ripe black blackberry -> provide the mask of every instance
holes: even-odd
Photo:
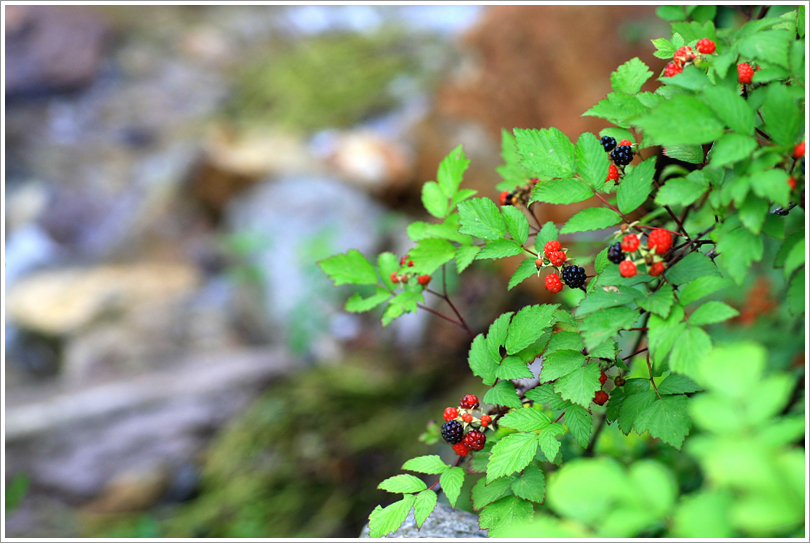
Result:
[[[609,247],[607,257],[610,262],[617,264],[621,263],[625,258],[625,253],[622,251],[620,242],[617,242]]]
[[[610,157],[616,165],[623,166],[630,164],[633,158],[633,155],[631,146],[618,146],[610,153]]]
[[[451,420],[442,425],[441,430],[442,437],[449,443],[452,444],[460,443],[463,439],[463,428],[461,424],[454,420]]]
[[[604,147],[605,152],[609,152],[616,147],[616,141],[614,138],[607,136],[603,136],[600,140],[600,144]]]
[[[577,266],[568,266],[562,269],[562,278],[566,285],[572,288],[581,288],[584,286],[586,279],[586,273],[584,268]]]

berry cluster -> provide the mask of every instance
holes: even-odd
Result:
[[[610,153],[610,157],[617,166],[624,166],[629,165],[633,158],[632,146],[628,144],[629,145],[619,145]]]
[[[523,204],[524,206],[528,204],[529,198],[533,187],[538,183],[539,179],[537,178],[530,178],[526,184],[522,186],[517,186],[512,191],[504,190],[499,196],[499,202],[501,206]]]
[[[699,56],[711,54],[715,52],[716,48],[716,44],[711,40],[707,38],[701,38],[696,44],[697,53],[689,46],[680,47],[673,56],[673,60],[666,65],[663,75],[663,77],[671,77],[682,72],[685,66],[697,60]]]
[[[492,419],[489,415],[483,414],[478,418],[472,414],[472,410],[479,408],[479,400],[475,395],[467,394],[461,400],[458,407],[449,407],[445,409],[443,416],[446,422],[441,426],[441,435],[452,447],[458,456],[466,456],[471,451],[480,451],[485,446],[486,438],[483,431],[491,427]]]
[[[597,405],[603,406],[609,399],[609,395],[604,390],[600,390],[596,392],[594,397],[592,401]],[[607,382],[608,378],[604,370],[601,370],[599,380],[601,386],[604,387],[605,383]]]
[[[555,268],[555,272],[548,275],[545,279],[545,288],[554,295],[563,289],[563,282],[571,288],[584,288],[585,281],[587,277],[584,268],[567,263],[567,249],[562,248],[561,243],[557,240],[550,240],[544,246],[544,257],[538,258],[535,262],[539,272],[544,267],[551,266]]]
[[[407,283],[411,277],[416,277],[419,285],[426,286],[431,280],[431,275],[419,275],[407,272],[399,274],[396,272],[392,272],[390,276],[391,283]],[[400,260],[400,267],[413,267],[413,260],[409,259],[409,255],[404,255]]]
[[[641,242],[636,234],[629,234],[624,236],[621,241],[609,246],[607,257],[609,261],[619,265],[620,274],[624,277],[632,277],[636,275],[638,263],[646,263],[650,276],[657,276],[664,272],[664,265],[659,256],[665,254],[672,246],[672,236],[668,231],[661,229],[654,229],[648,235],[647,248],[641,250],[639,255],[634,259],[628,255],[640,250]]]

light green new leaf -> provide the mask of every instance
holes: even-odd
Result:
[[[554,312],[559,306],[559,304],[552,305],[548,304],[534,305],[523,307],[513,318],[510,325],[505,344],[506,349],[508,354],[514,354],[527,347],[539,339],[551,324]]]
[[[689,317],[689,324],[693,326],[703,326],[716,323],[721,322],[739,315],[737,310],[722,302],[716,301],[709,301],[697,308]]]
[[[522,407],[522,401],[519,399],[512,383],[508,381],[500,381],[488,390],[483,399],[483,402],[492,405],[501,405],[509,407],[520,408]]]
[[[428,212],[435,217],[443,219],[451,212],[450,201],[450,197],[446,196],[436,182],[430,181],[424,184],[422,190],[421,197],[423,205]]]
[[[372,512],[369,519],[370,538],[378,538],[387,535],[399,528],[405,520],[413,505],[416,497],[412,494],[407,494],[400,500],[384,508],[378,505]]]
[[[594,195],[592,190],[586,185],[578,180],[573,178],[567,178],[565,179],[553,179],[545,181],[540,181],[534,188],[530,198],[530,202],[543,202],[553,204],[569,204],[584,201],[590,198]],[[601,183],[604,184],[604,178]]]
[[[451,199],[458,190],[464,173],[470,162],[465,156],[461,145],[459,145],[448,154],[441,162],[438,169],[437,176],[438,185],[447,199]]]
[[[437,503],[437,494],[432,490],[425,490],[416,495],[416,499],[414,503],[414,514],[417,528],[421,528],[422,525],[434,509]]]
[[[504,530],[515,524],[521,523],[530,520],[534,512],[531,503],[515,496],[507,496],[485,507],[479,517],[479,526],[483,529],[489,529],[489,534],[496,538],[498,530]]]
[[[691,421],[687,413],[687,397],[682,395],[666,396],[662,399],[657,400],[643,410],[636,416],[634,426],[638,434],[648,430],[651,436],[657,438],[679,450],[691,427]]]
[[[506,226],[508,232],[516,242],[522,245],[528,240],[529,228],[528,222],[523,212],[513,206],[503,206],[501,209]]]
[[[611,75],[611,82],[613,90],[617,92],[623,92],[629,94],[634,94],[640,91],[642,86],[653,74],[644,62],[637,58],[633,58],[620,66]]]
[[[651,192],[653,179],[655,172],[656,157],[651,157],[638,165],[622,180],[617,193],[617,203],[619,210],[623,213],[630,213],[643,204]]]
[[[509,239],[497,239],[487,243],[476,256],[476,260],[493,259],[498,259],[518,255],[522,253],[524,249],[519,243]]]
[[[701,144],[713,141],[723,134],[724,125],[714,114],[710,108],[694,97],[682,95],[676,95],[670,100],[665,101],[649,113],[635,120],[634,124],[645,130],[645,141],[649,138],[651,143],[669,146],[683,144]]]
[[[494,358],[487,347],[487,343],[483,334],[478,334],[473,341],[470,349],[468,358],[470,367],[474,375],[481,377],[485,385],[492,385],[496,379],[496,371],[501,357]]]
[[[494,480],[489,485],[484,477],[479,479],[472,489],[471,494],[473,505],[473,509],[477,511],[489,504],[499,499],[509,492],[513,481],[515,477],[505,477]]]
[[[706,332],[699,328],[688,326],[684,333],[679,336],[672,349],[669,361],[669,367],[672,372],[683,374],[694,378],[696,374],[697,368],[711,349],[712,343],[710,338]]]
[[[585,408],[578,405],[572,405],[566,409],[564,421],[569,430],[579,444],[583,447],[587,447],[590,438],[593,418],[591,414]]]
[[[497,167],[496,170],[503,179],[512,186],[524,183],[527,178],[531,177],[529,173],[520,163],[521,158],[517,151],[517,145],[514,137],[509,131],[502,129],[501,134],[502,138],[501,155],[505,164]]]
[[[383,312],[382,321],[382,325],[386,326],[400,316],[407,312],[413,313],[417,311],[417,304],[425,301],[422,293],[416,290],[407,290],[396,295],[388,304]]]
[[[499,478],[522,470],[531,462],[535,455],[539,444],[539,434],[528,432],[510,434],[497,441],[493,448],[487,467],[487,484]]]
[[[628,127],[628,121],[633,119],[648,112],[649,108],[641,102],[638,96],[628,94],[619,92],[612,92],[607,95],[607,98],[602,100],[583,114],[583,116],[594,116],[603,118],[621,127]]]
[[[534,464],[531,464],[525,468],[519,479],[514,480],[511,484],[511,488],[513,493],[520,498],[541,504],[544,500],[545,490],[545,478],[541,469]]]
[[[501,426],[524,432],[534,432],[546,427],[551,423],[549,417],[536,409],[530,407],[526,407],[510,411],[498,420],[499,427]]]
[[[442,473],[440,477],[440,483],[442,490],[447,498],[450,505],[454,508],[464,482],[465,474],[463,469],[459,467],[454,467]]]
[[[585,357],[581,352],[562,348],[546,355],[543,361],[543,366],[540,377],[540,382],[546,382],[555,380],[572,372],[583,365],[585,361]]]
[[[383,252],[378,256],[377,263],[378,272],[383,282],[389,289],[393,290],[397,287],[390,279],[392,273],[396,272],[400,267],[397,257],[392,252]]]
[[[534,257],[523,260],[514,273],[508,284],[508,290],[510,290],[526,279],[537,273],[537,268]]]
[[[370,262],[357,250],[351,249],[345,254],[339,254],[317,262],[319,266],[334,282],[335,286],[346,284],[377,284],[377,274]]]
[[[471,244],[472,240],[471,236],[459,233],[458,230],[460,226],[458,213],[453,213],[447,217],[443,223],[439,224],[435,224],[418,221],[411,223],[407,228],[407,234],[409,238],[415,242],[427,238],[441,238],[465,244]]]
[[[596,364],[589,364],[576,369],[572,372],[560,378],[554,386],[554,390],[559,393],[562,398],[576,404],[587,407],[593,399],[596,391],[602,387],[599,381],[600,371]]]
[[[631,327],[639,317],[639,312],[631,308],[621,307],[606,309],[586,316],[582,322],[580,329],[584,339],[586,348],[590,351],[609,340],[613,336],[617,334],[620,329]]]
[[[444,463],[438,455],[426,455],[410,459],[402,465],[402,469],[427,474],[440,474],[451,467]]]
[[[662,318],[666,318],[669,314],[671,308],[674,301],[674,295],[672,287],[668,284],[664,284],[654,294],[647,296],[641,296],[635,300],[638,306]]]
[[[607,258],[608,248],[605,248],[596,255],[594,263],[594,267],[597,274],[600,274],[608,265],[610,261]]]
[[[514,129],[519,154],[523,157],[522,164],[531,171],[543,178],[570,177],[574,174],[575,166],[574,146],[566,136],[559,130],[553,127],[548,129]]]
[[[517,356],[507,356],[497,368],[495,374],[497,378],[504,379],[514,379],[531,378],[534,376],[527,366],[526,362]]]
[[[593,134],[586,132],[581,135],[577,142],[575,151],[577,172],[584,182],[590,187],[595,190],[601,189],[604,185],[607,178],[610,162],[607,154],[597,138]]]
[[[431,275],[444,264],[452,260],[456,253],[456,247],[450,242],[446,240],[433,238],[427,238],[419,241],[416,247],[409,251],[409,255],[414,264],[409,270],[415,273]]]
[[[727,287],[731,285],[730,281],[724,278],[717,276],[701,276],[682,287],[679,295],[680,303],[685,306],[686,305]]]
[[[481,249],[479,246],[473,245],[460,245],[455,251],[455,260],[458,271],[460,273],[470,265],[474,261],[476,256]]]
[[[560,231],[561,234],[565,234],[586,231],[603,229],[617,224],[622,220],[619,214],[608,208],[596,207],[584,209],[576,214],[564,225]]]
[[[499,316],[490,326],[487,333],[487,348],[492,358],[497,361],[500,361],[502,357],[499,349],[504,345],[507,337],[508,329],[513,312],[507,312]]]
[[[550,462],[555,462],[561,445],[560,441],[555,436],[565,433],[565,429],[563,425],[559,423],[553,423],[540,431],[537,436],[541,453],[545,456],[546,460]]]
[[[414,476],[407,474],[402,474],[388,478],[381,482],[377,488],[394,493],[415,493],[427,489],[426,484],[420,479]]]
[[[464,234],[467,234],[488,240],[495,240],[505,237],[506,229],[503,219],[494,202],[487,198],[476,198],[460,203],[458,206],[461,226],[459,231]]]
[[[388,300],[392,295],[389,291],[381,287],[377,287],[375,294],[367,298],[363,298],[359,293],[356,293],[347,300],[345,308],[347,312],[364,312],[374,308]]]

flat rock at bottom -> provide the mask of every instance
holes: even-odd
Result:
[[[421,529],[417,529],[414,515],[412,510],[400,528],[390,534],[385,538],[443,538],[447,539],[468,538],[487,538],[487,531],[479,529],[477,515],[461,510],[454,510],[446,504],[438,504],[434,510],[422,525]],[[360,538],[369,538],[369,528],[367,523],[361,532]]]

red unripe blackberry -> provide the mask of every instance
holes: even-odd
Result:
[[[413,261],[409,259],[409,255],[405,254],[400,260],[400,266],[404,266],[407,261],[408,266],[411,267],[413,266]]]
[[[462,443],[457,443],[452,446],[453,451],[458,455],[461,456],[466,456],[469,454],[469,450],[467,446]]]
[[[794,158],[798,159],[799,158],[803,157],[805,153],[805,142],[803,141],[795,146],[793,154]]]
[[[794,178],[793,177],[789,177],[787,181],[788,185],[789,185],[791,190],[795,190],[796,188],[796,182]]]
[[[559,292],[563,289],[563,285],[560,279],[560,277],[556,274],[553,273],[545,277],[545,286],[547,290],[553,294],[555,294]]]
[[[613,164],[610,164],[609,167],[608,175],[606,179],[606,182],[613,180],[614,182],[619,179],[619,171],[617,167]]]
[[[744,62],[737,65],[738,74],[738,79],[739,83],[744,84],[751,84],[754,71],[750,64]]]
[[[655,277],[661,274],[664,270],[664,266],[663,262],[653,262],[648,268],[648,274]]]
[[[489,415],[482,415],[481,419],[481,425],[485,427],[490,423],[492,419],[491,418]]]
[[[446,408],[443,414],[443,419],[444,417],[445,421],[449,421],[454,419],[458,417],[458,409],[454,407],[449,407],[447,408]]]
[[[473,421],[473,416],[468,413],[464,413],[461,417],[463,421],[469,423]]]
[[[655,248],[655,254],[661,255],[667,252],[671,248],[672,242],[672,236],[668,231],[661,229],[654,229],[649,233],[647,242],[649,248]]]
[[[601,385],[602,385],[603,387],[607,380],[607,376],[604,371],[601,371],[599,379]]]
[[[422,275],[418,277],[418,283],[423,286],[428,284],[431,280],[431,276],[429,275]]]
[[[463,428],[461,424],[453,419],[443,424],[441,428],[441,435],[448,443],[453,444],[460,443],[463,438]]]
[[[637,272],[636,265],[632,261],[628,260],[623,260],[619,265],[620,275],[627,278],[635,276]]]
[[[690,46],[683,46],[675,52],[673,61],[677,63],[682,66],[685,63],[694,59],[696,55]]]
[[[554,266],[560,266],[566,261],[567,255],[562,251],[556,251],[549,254],[549,259]]]
[[[396,273],[397,272],[392,272],[390,276],[390,278],[391,282],[396,283],[400,282],[399,281],[399,279]]]
[[[460,407],[467,409],[476,409],[479,405],[479,401],[476,395],[471,394],[467,394],[460,400]]]
[[[507,200],[510,195],[510,191],[506,190],[501,193],[499,197],[499,201],[502,206],[507,204]]]
[[[682,72],[683,68],[678,64],[674,62],[671,62],[666,65],[664,72],[663,77],[671,77]]]
[[[608,401],[609,397],[607,393],[601,390],[596,392],[593,401],[596,405],[600,405],[601,406],[603,405]]]
[[[558,240],[551,240],[544,245],[544,252],[547,257],[553,252],[559,251],[562,249],[561,244]]]
[[[543,259],[537,258],[539,259],[536,259],[535,263],[538,268],[542,267],[544,263]]]
[[[529,179],[529,183],[532,185],[536,185],[539,181],[539,179],[535,177]]]
[[[619,264],[625,260],[625,254],[622,250],[619,242],[616,242],[608,248],[607,258],[611,263]]]
[[[637,250],[640,245],[640,241],[637,235],[633,234],[628,235],[624,236],[621,242],[621,247],[623,251],[628,252],[633,252]]]
[[[704,38],[697,41],[696,47],[699,52],[705,54],[711,54],[715,52],[716,48],[715,42],[707,38]]]
[[[629,140],[623,139],[619,142],[619,146],[632,146],[632,142]]]
[[[467,446],[471,451],[477,451],[482,450],[484,446],[486,441],[486,436],[482,433],[476,430],[472,430],[465,435],[463,439],[463,444]]]

